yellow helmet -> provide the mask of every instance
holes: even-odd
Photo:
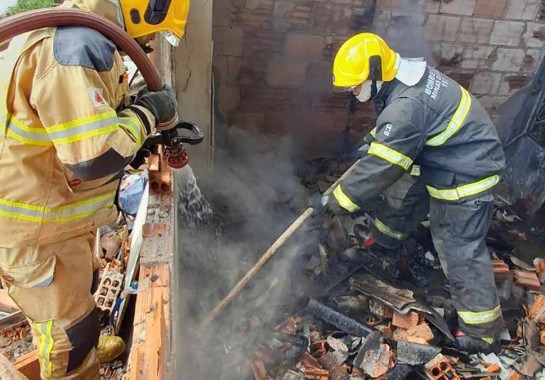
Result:
[[[375,34],[371,33],[360,33],[346,40],[341,46],[334,59],[333,72],[333,85],[338,89],[350,89],[362,83],[367,80],[386,81],[390,81],[394,79],[397,71],[396,64],[397,56],[396,52],[391,49],[382,38]]]
[[[122,9],[126,30],[129,35],[134,38],[140,37],[152,34],[156,32],[165,31],[170,32],[179,38],[183,37],[188,16],[190,0],[120,0],[120,4]]]

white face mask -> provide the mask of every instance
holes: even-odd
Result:
[[[372,89],[372,83],[371,79],[366,81],[361,84],[361,89],[359,93],[356,97],[360,102],[364,102],[368,101],[371,97]],[[377,81],[377,92],[379,91],[381,87],[383,82],[381,81]]]

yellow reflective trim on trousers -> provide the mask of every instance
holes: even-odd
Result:
[[[41,369],[48,377],[51,376],[53,368],[53,364],[50,359],[50,356],[54,346],[54,339],[52,333],[53,320],[52,322],[51,320],[46,322],[36,324],[37,329],[40,333],[40,339],[39,344],[37,349],[39,358],[40,366]]]
[[[406,170],[413,164],[413,160],[407,156],[399,152],[380,143],[372,142],[369,149],[368,153],[375,155],[391,163],[399,166]]]
[[[493,322],[500,317],[502,313],[500,305],[499,305],[492,309],[479,312],[463,311],[458,311],[458,316],[462,319],[465,324],[472,325],[482,324],[489,323]]]
[[[426,144],[428,146],[438,146],[443,144],[459,130],[463,124],[468,114],[472,104],[472,100],[470,95],[465,89],[460,86],[461,92],[461,99],[459,104],[453,116],[444,131],[435,136],[427,141]]]
[[[387,236],[388,236],[397,240],[405,240],[408,236],[408,234],[403,233],[393,230],[377,218],[375,218],[374,223],[375,227],[382,233]]]
[[[430,195],[434,198],[444,200],[453,201],[463,199],[463,198],[478,194],[487,190],[495,186],[500,180],[500,175],[495,175],[473,183],[468,184],[452,189],[437,189],[433,187],[428,185],[426,186]]]
[[[33,222],[40,222],[44,221],[51,222],[67,222],[82,219],[92,214],[102,208],[112,207],[115,194],[115,192],[110,192],[105,194],[80,201],[71,203],[57,208],[48,208],[20,202],[12,201],[0,198],[0,215],[9,218]]]
[[[356,204],[345,194],[340,185],[339,185],[333,190],[333,195],[341,207],[342,207],[351,213],[356,211],[360,209],[360,207]]]

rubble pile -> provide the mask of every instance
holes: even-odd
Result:
[[[495,379],[508,380],[545,378],[545,234],[541,226],[534,225],[519,209],[500,196],[496,200],[493,222],[487,240],[506,327],[499,333],[501,346],[493,352],[470,354],[455,346],[453,333],[458,330],[456,311],[450,301],[448,281],[443,274],[438,256],[434,249],[429,229],[429,221],[425,221],[399,249],[388,249],[366,243],[370,235],[369,228],[381,200],[367,208],[364,213],[326,220],[322,226],[309,226],[309,230],[322,229],[318,249],[308,256],[302,273],[316,285],[314,292],[292,302],[291,311],[267,309],[266,318],[253,317],[241,323],[234,338],[231,330],[219,335],[223,346],[222,379],[326,380],[391,379]],[[326,189],[344,169],[346,165],[320,160],[303,180],[313,192]]]

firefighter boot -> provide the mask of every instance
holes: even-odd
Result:
[[[501,348],[499,344],[499,339],[493,338],[481,338],[469,336],[458,330],[455,334],[455,339],[454,346],[458,349],[466,352],[470,354],[473,354],[481,352],[486,354],[491,353],[499,353]]]
[[[112,361],[118,357],[124,352],[125,348],[125,344],[122,338],[115,336],[100,336],[98,344],[96,348],[98,357],[101,363],[106,363]]]

